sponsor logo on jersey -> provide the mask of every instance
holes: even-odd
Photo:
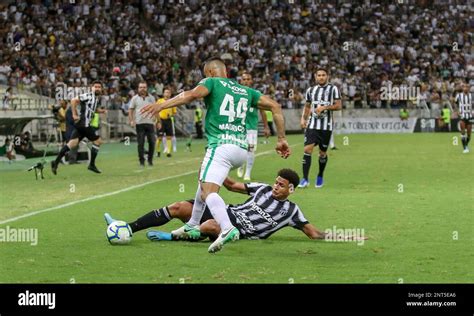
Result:
[[[235,93],[245,95],[247,95],[247,90],[243,88],[236,86],[230,84],[224,81],[220,80],[218,81],[225,87],[230,89]]]
[[[255,211],[261,216],[274,227],[278,225],[278,223],[266,212],[262,210],[260,206],[258,206],[254,201],[253,203],[252,201],[250,209]]]

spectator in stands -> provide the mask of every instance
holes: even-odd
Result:
[[[15,98],[13,94],[12,87],[8,87],[6,90],[2,101],[3,109],[6,110],[10,109],[11,101]]]
[[[159,1],[132,1],[96,3],[76,3],[48,1],[31,4],[24,0],[0,6],[0,13],[3,17],[0,30],[4,43],[1,48],[0,82],[31,89],[39,93],[53,96],[56,83],[65,82],[84,79],[105,81],[109,94],[117,94],[130,100],[130,87],[141,81],[155,82],[156,94],[161,97],[164,86],[168,86],[177,91],[188,88],[200,79],[199,61],[211,56],[226,54],[231,77],[246,68],[252,71],[256,87],[279,99],[284,106],[302,106],[289,98],[290,89],[305,91],[315,67],[321,64],[339,76],[341,90],[353,102],[360,96],[362,104],[367,104],[371,107],[389,107],[389,102],[377,98],[384,81],[400,85],[406,78],[409,83],[426,82],[429,96],[435,90],[441,91],[443,100],[447,102],[454,91],[454,80],[472,78],[473,69],[471,48],[473,44],[470,20],[470,7],[457,0],[435,1],[418,1],[416,5],[378,4],[371,1],[335,4],[314,1],[303,6],[282,1],[229,0],[230,6],[210,0],[177,2]],[[19,42],[20,51],[15,50]]]

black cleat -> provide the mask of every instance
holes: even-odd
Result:
[[[149,161],[148,164],[148,166],[152,167],[153,166],[153,162],[151,161]]]
[[[159,158],[161,156],[161,152],[157,152],[157,157]]]
[[[51,169],[53,174],[56,175],[57,175],[57,169],[58,167],[56,163],[54,162],[56,161],[51,161]]]
[[[172,156],[170,152],[169,154],[168,152],[167,157],[171,157]]]
[[[88,170],[92,171],[99,174],[102,172],[94,165],[89,165],[88,168]]]

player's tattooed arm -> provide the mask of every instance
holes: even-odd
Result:
[[[223,184],[226,189],[230,191],[235,192],[246,194],[248,194],[246,187],[244,183],[238,182],[228,177],[224,180],[224,182]]]
[[[160,111],[165,109],[188,104],[197,99],[203,98],[209,94],[209,90],[205,86],[199,85],[192,90],[185,91],[174,97],[162,103],[158,104],[151,104],[147,105],[140,110],[140,113],[144,114],[147,116],[153,116],[159,113]]]

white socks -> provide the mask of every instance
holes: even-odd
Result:
[[[191,219],[186,223],[190,226],[199,226],[200,224],[201,219],[205,209],[205,204],[201,197],[201,186],[199,185],[195,196],[195,200],[193,206]]]
[[[253,166],[255,158],[255,155],[253,151],[248,151],[247,154],[247,160],[246,167],[245,178],[250,178],[251,173]]]
[[[221,228],[221,232],[225,231],[234,226],[231,222],[227,213],[226,206],[224,200],[216,193],[212,193],[207,196],[206,201],[205,201],[213,217],[217,221]],[[194,213],[194,208],[193,211]]]

